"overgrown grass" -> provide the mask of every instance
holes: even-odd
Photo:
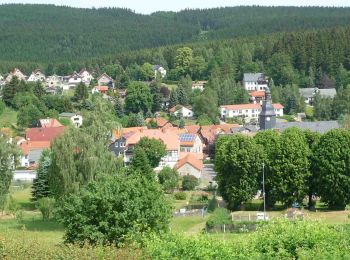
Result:
[[[173,218],[171,223],[170,228],[173,233],[179,233],[196,234],[200,233],[203,229],[208,218],[208,216],[203,217],[201,216],[182,216],[184,217],[179,217]]]

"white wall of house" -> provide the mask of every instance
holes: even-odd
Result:
[[[268,86],[267,84],[258,84],[258,82],[248,81],[246,82],[245,80],[244,84],[244,88],[248,91],[261,91],[265,90]]]
[[[246,123],[247,122],[249,122],[253,119],[258,119],[261,112],[261,109],[252,108],[244,109],[235,109],[235,110],[224,108],[226,107],[220,107],[220,112],[222,119],[223,117],[228,118],[241,117],[245,118]],[[277,117],[281,117],[284,115],[282,107],[281,109],[275,109],[275,112]]]
[[[83,117],[80,115],[74,115],[76,116],[72,116],[70,119],[72,122],[74,126],[78,128],[82,126],[83,122]]]
[[[81,73],[80,74],[81,78],[82,76],[82,80],[84,83],[88,83],[89,84],[93,78],[93,76],[86,70],[85,70]]]
[[[201,179],[201,171],[200,171],[191,165],[192,164],[187,163],[185,164],[177,170],[178,172],[181,176],[192,175],[199,179],[200,177]]]
[[[174,113],[177,117],[180,112],[184,118],[190,118],[194,116],[194,115],[193,111],[185,107],[182,107],[182,108],[174,112]]]
[[[158,69],[154,71],[155,75],[155,79],[156,78],[158,73],[160,74],[162,78],[166,78],[165,77],[167,73],[167,72],[163,67],[159,67]]]
[[[20,159],[20,166],[23,167],[29,167],[29,160],[28,155],[22,155]]]

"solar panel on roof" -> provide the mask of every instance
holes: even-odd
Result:
[[[194,135],[196,134],[191,134],[185,133],[187,134],[181,134],[180,137],[180,141],[183,142],[190,142],[194,141],[196,136]]]

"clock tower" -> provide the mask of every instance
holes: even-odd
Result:
[[[261,114],[260,112],[259,118],[259,122],[260,130],[274,129],[276,125],[276,114],[273,106],[272,103],[271,93],[269,88],[267,87],[265,90],[265,100],[263,100]]]

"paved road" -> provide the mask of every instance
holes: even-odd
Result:
[[[209,182],[214,182],[214,177],[216,176],[216,172],[214,170],[214,164],[204,164],[204,166],[202,174],[202,178],[208,181]]]
[[[14,173],[14,175],[13,180],[18,181],[33,181],[35,179],[36,175],[36,171],[32,170],[16,170]]]

